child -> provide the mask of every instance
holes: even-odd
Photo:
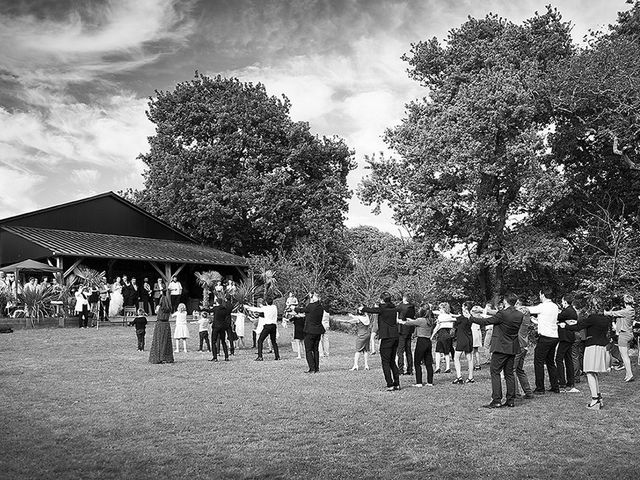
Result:
[[[235,326],[235,333],[237,337],[238,346],[240,349],[240,343],[242,346],[242,348],[247,348],[244,341],[245,331],[245,318],[246,318],[245,314],[241,312],[233,313],[231,318],[235,318],[234,324]]]
[[[183,347],[185,354],[187,351],[187,345],[186,341],[189,337],[189,334],[187,322],[187,315],[186,306],[184,303],[180,303],[177,308],[177,311],[171,315],[176,317],[176,324],[174,333],[175,343],[176,341],[175,349],[175,353],[179,353],[179,341],[182,340],[183,342]]]
[[[480,357],[479,348],[482,347],[482,333],[480,325],[472,322],[471,328],[472,332],[473,344],[473,349],[472,354],[474,365],[474,370],[481,370],[480,361]]]
[[[135,329],[138,342],[138,351],[144,351],[147,320],[143,309],[138,309],[137,315],[130,323],[129,321],[129,326],[135,326]]]
[[[321,335],[319,347],[320,356],[325,357],[329,357],[329,343],[328,332],[330,328],[330,320],[331,316],[327,311],[323,311],[322,324],[325,330],[325,333]]]
[[[206,343],[208,352],[211,352],[211,348],[209,339],[208,326],[209,325],[207,312],[203,312],[201,313],[194,309],[192,316],[194,321],[190,322],[193,324],[198,324],[199,336],[199,347],[198,351],[203,351],[203,342]]]

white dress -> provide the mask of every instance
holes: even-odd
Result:
[[[176,318],[176,323],[174,333],[174,338],[176,339],[189,338],[189,332],[187,322],[187,312],[177,312],[173,314]]]
[[[482,334],[480,325],[475,323],[472,323],[471,328],[472,332],[473,344],[473,348],[477,348],[482,347]]]
[[[109,307],[109,317],[119,316],[122,310],[124,301],[121,291],[122,287],[120,284],[114,283],[111,287],[111,295]]]
[[[235,316],[235,330],[238,337],[244,337],[245,335],[245,315],[242,313],[234,313],[233,316]]]

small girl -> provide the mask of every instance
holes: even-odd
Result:
[[[175,353],[179,353],[179,340],[183,340],[183,347],[185,354],[187,351],[187,345],[186,341],[189,337],[189,334],[187,322],[187,315],[186,306],[183,302],[178,305],[177,311],[171,315],[176,317],[176,324],[174,333],[175,343]]]
[[[482,335],[481,326],[473,322],[471,326],[472,334],[472,338],[473,342],[472,347],[473,347],[472,356],[474,364],[474,370],[481,370],[480,361],[480,357],[479,348],[482,347]]]
[[[129,321],[129,326],[135,326],[135,329],[138,342],[138,351],[144,351],[147,320],[143,309],[138,309],[137,315],[130,323]]]
[[[207,312],[202,312],[200,315],[200,311],[194,310],[192,316],[194,321],[190,322],[190,323],[198,325],[199,337],[199,347],[198,351],[203,351],[203,343],[206,343],[208,352],[211,352],[211,348],[209,339],[208,326],[209,325]]]
[[[449,303],[445,302],[439,304],[439,309],[432,312],[437,315],[436,326],[431,337],[432,339],[436,338],[436,348],[435,361],[436,369],[433,373],[440,373],[440,354],[444,355],[446,368],[444,373],[448,373],[451,371],[450,367],[451,357],[453,350],[453,339],[452,337],[454,324],[456,317],[452,316]]]

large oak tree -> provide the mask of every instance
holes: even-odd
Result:
[[[204,243],[241,254],[260,253],[288,248],[300,238],[320,239],[329,237],[342,228],[350,193],[345,179],[353,166],[352,153],[340,138],[320,138],[312,134],[307,123],[291,121],[290,104],[286,97],[269,96],[262,84],[243,83],[234,78],[210,77],[197,73],[193,80],[180,83],[171,91],[157,91],[155,97],[150,99],[148,117],[156,126],[156,134],[149,138],[150,152],[139,156],[147,166],[144,189],[136,195],[136,200],[150,211]]]

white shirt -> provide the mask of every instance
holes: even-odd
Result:
[[[182,292],[182,287],[180,282],[173,282],[173,281],[169,283],[168,288],[170,292],[171,295],[180,295]]]
[[[278,310],[276,305],[266,305],[261,307],[245,307],[250,311],[263,313],[265,317],[259,317],[258,324],[256,328],[256,331],[258,334],[262,332],[264,325],[277,324]]]
[[[541,335],[552,338],[558,338],[558,331],[557,320],[559,312],[559,308],[555,303],[548,299],[536,306],[527,307],[532,315],[537,315],[538,333]]]

